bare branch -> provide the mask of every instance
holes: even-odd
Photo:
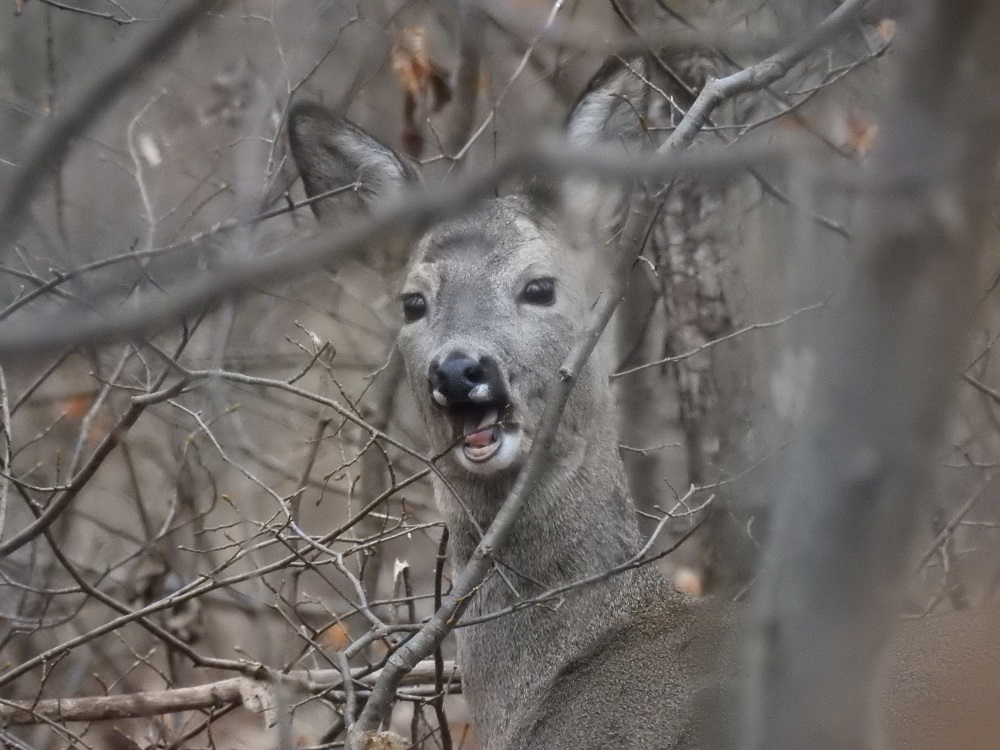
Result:
[[[43,4],[61,10],[86,16],[108,20],[113,22],[118,25],[125,25],[133,23],[142,19],[137,18],[129,13],[121,16],[108,12],[103,12],[71,5],[55,0],[38,0]]]
[[[692,357],[712,347],[754,331],[765,330],[781,326],[796,318],[802,314],[823,308],[828,302],[824,301],[809,305],[794,311],[776,320],[762,323],[753,323],[718,338],[709,341],[686,352],[676,355],[655,360],[613,373],[608,377],[611,381],[653,367],[679,362]]]
[[[137,694],[39,700],[32,702],[0,701],[0,727],[49,722],[102,721],[152,716],[185,711],[203,710],[245,705],[249,695],[251,702],[272,685],[284,684],[302,693],[332,695],[345,684],[339,669],[294,671],[284,674],[262,672],[258,678],[237,677],[197,686]],[[400,686],[431,686],[435,677],[435,663],[430,660],[418,664],[401,682]],[[370,686],[380,678],[383,670],[370,671],[367,667],[349,670],[353,681]],[[454,661],[447,661],[442,665],[446,677],[454,688],[460,688],[460,673]],[[261,710],[265,706],[257,706],[252,710]],[[264,689],[257,687],[258,682]]]
[[[277,283],[314,270],[322,264],[340,265],[374,245],[402,241],[429,223],[465,210],[509,176],[537,171],[570,174],[593,173],[609,179],[631,182],[637,178],[664,179],[695,172],[704,177],[730,174],[746,166],[782,162],[789,154],[784,147],[738,147],[695,154],[671,154],[653,158],[624,158],[616,149],[588,149],[585,153],[554,140],[516,152],[482,175],[460,180],[446,186],[428,188],[417,196],[405,196],[372,216],[356,220],[337,233],[335,240],[326,232],[305,239],[280,252],[225,265],[216,272],[202,275],[184,288],[165,297],[157,294],[157,301],[138,300],[135,305],[95,315],[77,314],[68,320],[61,316],[0,334],[0,358],[64,349],[75,345],[110,341],[126,337],[150,334],[192,312],[204,310],[243,293],[253,285]]]
[[[826,42],[834,39],[858,19],[859,14],[870,0],[846,0],[813,29],[788,47],[760,62],[722,79],[710,80],[699,93],[697,98],[667,141],[683,148],[689,145],[710,120],[712,113],[720,104],[740,94],[764,89],[787,75],[794,66],[808,55],[813,53]]]
[[[145,409],[142,403],[133,403],[111,431],[104,438],[91,457],[69,483],[48,505],[42,513],[27,527],[0,544],[0,556],[8,555],[36,538],[52,525],[66,509],[102,464],[105,459],[119,444],[129,429],[133,426]]]
[[[971,35],[990,3],[971,1],[926,3],[902,51],[900,86],[867,169],[861,204],[865,210],[860,274],[821,341],[804,436],[780,492],[775,524],[758,587],[744,693],[746,722],[739,733],[745,748],[869,747],[873,670],[885,641],[893,610],[892,593],[908,571],[907,556],[915,530],[913,504],[926,486],[927,468],[942,427],[943,410],[971,308],[970,288],[979,262],[981,235],[987,215],[983,197],[998,150],[995,129],[987,135],[969,114],[962,73]]]

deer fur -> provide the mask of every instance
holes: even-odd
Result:
[[[588,317],[605,263],[598,255],[620,217],[625,195],[578,180],[559,187],[531,185],[429,229],[413,246],[400,291],[424,298],[425,314],[402,325],[398,340],[412,391],[425,423],[432,452],[443,452],[434,486],[437,503],[451,533],[451,566],[461,569],[508,494],[537,431],[547,384],[555,376]],[[481,744],[488,750],[619,748],[689,748],[712,746],[714,729],[700,721],[730,666],[720,662],[720,645],[733,621],[728,611],[679,593],[654,567],[644,566],[571,591],[555,606],[536,606],[455,631],[465,691]],[[603,360],[595,356],[579,375],[543,472],[499,556],[499,565],[474,596],[464,618],[487,615],[556,587],[607,571],[638,553],[641,540],[618,449],[616,413]],[[308,194],[315,195],[353,181],[360,183],[349,210],[367,210],[385,198],[401,194],[418,176],[412,164],[352,124],[315,104],[297,104],[289,115],[289,142]],[[573,109],[566,123],[571,140],[582,147],[608,141],[635,148],[644,140],[638,116],[645,108],[646,88],[634,72],[612,64],[601,71]],[[475,398],[492,399],[504,392],[489,445],[468,450],[461,414],[489,414],[487,406],[475,412]],[[463,412],[451,414],[443,369],[459,355],[487,369],[473,374]],[[544,305],[525,302],[529,282],[555,279],[555,301]],[[315,206],[320,217],[345,210],[343,204],[328,200]],[[468,458],[496,447],[493,457],[481,463]]]

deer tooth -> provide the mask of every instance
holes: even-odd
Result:
[[[475,447],[480,447],[496,440],[496,429],[500,418],[499,408],[494,406],[485,410],[477,420],[475,411],[466,416],[463,428],[463,434],[466,444]]]

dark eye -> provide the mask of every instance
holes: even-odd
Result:
[[[556,279],[549,277],[545,277],[529,281],[522,292],[521,296],[521,300],[526,303],[534,305],[547,306],[553,304],[555,300],[555,293]]]
[[[402,303],[404,316],[404,320],[408,323],[421,319],[425,316],[427,309],[427,301],[424,295],[418,292],[408,293],[402,295]]]

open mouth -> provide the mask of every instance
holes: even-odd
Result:
[[[503,422],[510,405],[503,402],[491,401],[479,403],[456,403],[448,409],[456,428],[456,440],[466,459],[475,464],[482,464],[494,457],[501,448],[504,438],[504,426]]]
[[[456,367],[450,359],[443,363],[453,370],[465,368],[461,373],[447,373],[457,385],[438,373],[434,375],[430,391],[431,400],[444,420],[451,428],[451,442],[447,452],[453,461],[469,473],[484,476],[494,475],[518,464],[522,455],[523,439],[522,425],[516,419],[515,409],[499,373],[494,373],[492,378],[486,378],[484,373],[460,360]]]

